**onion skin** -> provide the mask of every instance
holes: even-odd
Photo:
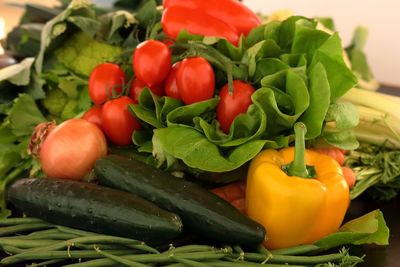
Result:
[[[42,144],[39,153],[39,158],[42,170],[47,177],[53,178],[77,180],[81,180],[90,173],[96,160],[107,154],[107,144],[105,136],[99,128],[94,124],[82,119],[71,119],[62,123],[52,130]]]

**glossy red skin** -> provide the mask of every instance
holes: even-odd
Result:
[[[201,10],[178,6],[172,6],[164,10],[161,20],[162,27],[166,36],[176,39],[181,30],[185,29],[187,31],[192,34],[197,34],[205,36],[210,36],[224,38],[228,40],[231,44],[237,45],[239,40],[239,34],[236,29],[219,19],[201,11]]]
[[[136,103],[138,103],[138,97],[145,87],[148,87],[152,93],[153,93],[158,96],[163,96],[164,94],[164,90],[163,85],[157,85],[151,86],[151,87],[147,85],[142,81],[136,78],[131,85],[130,89],[130,93],[129,95],[132,100]]]
[[[227,84],[223,86],[219,94],[220,100],[216,109],[216,117],[220,124],[221,129],[226,133],[229,133],[230,127],[235,118],[240,114],[247,112],[248,107],[252,104],[251,96],[256,90],[249,84],[239,80],[234,80],[233,85],[234,89],[232,94],[229,94],[228,86]]]
[[[165,91],[166,96],[168,96],[176,99],[181,100],[181,95],[180,97],[179,89],[177,83],[176,77],[177,71],[179,67],[181,64],[181,62],[176,62],[172,67],[165,81],[164,89]]]
[[[95,124],[96,125],[101,129],[102,129],[102,106],[93,106],[87,111],[86,111],[82,117],[82,119],[86,119],[85,120]]]
[[[109,99],[109,96],[113,96],[113,89],[116,94],[120,94],[123,89],[123,85],[126,84],[126,76],[122,69],[117,64],[111,63],[102,63],[94,68],[90,75],[88,85],[90,98],[96,105],[100,105]]]
[[[169,8],[173,6],[178,6],[190,8],[194,9],[199,10],[222,21],[236,29],[237,33],[246,35],[255,27],[261,24],[260,18],[250,9],[242,3],[236,0],[164,0],[163,3],[164,8]]]
[[[133,55],[132,64],[134,72],[137,78],[144,82],[146,84],[151,87],[156,85],[160,85],[166,77],[170,69],[172,62],[172,58],[171,51],[168,46],[164,43],[159,41],[153,40],[148,40],[139,44],[134,51]]]
[[[140,130],[141,126],[139,122],[131,114],[128,110],[128,105],[134,104],[134,101],[130,98],[126,96],[121,96],[121,97],[107,101],[104,105],[102,109],[102,118],[103,130],[105,134],[112,143],[117,145],[124,146],[132,144],[132,133],[136,130]]]
[[[177,71],[176,78],[179,91],[182,101],[186,104],[190,104],[206,100],[213,98],[215,90],[215,76],[214,71],[208,61],[201,57],[192,57],[183,59]]]

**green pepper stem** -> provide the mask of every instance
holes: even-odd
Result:
[[[305,135],[307,131],[305,123],[299,122],[294,125],[295,140],[295,144],[294,161],[290,164],[288,169],[287,172],[289,176],[297,176],[301,177],[306,178],[310,177],[305,161]]]

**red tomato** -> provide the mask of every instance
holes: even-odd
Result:
[[[217,107],[216,112],[217,120],[219,121],[221,129],[226,133],[229,133],[230,126],[236,117],[241,113],[245,113],[252,102],[251,97],[255,90],[251,85],[242,81],[238,80],[233,80],[233,85],[234,89],[231,95],[229,92],[227,83],[221,90],[220,93],[220,100]]]
[[[164,88],[165,90],[165,94],[170,97],[180,100],[181,100],[176,78],[177,71],[179,67],[181,64],[181,62],[176,62],[172,67],[166,79]]]
[[[86,111],[82,117],[85,120],[95,124],[96,125],[101,129],[102,129],[102,118],[101,120],[102,112],[102,106],[94,106],[87,111]]]
[[[117,94],[121,93],[123,89],[123,86],[126,82],[126,77],[123,71],[117,64],[109,63],[104,63],[95,67],[91,73],[88,84],[90,97],[95,104],[99,105],[105,102],[109,97],[113,95],[113,91]]]
[[[212,67],[208,62],[208,61],[201,57],[194,57],[190,58],[185,58],[181,63],[177,71],[176,76],[177,83],[179,90],[180,95],[182,99],[185,104],[190,104],[210,99],[214,96],[215,86],[215,76],[214,71]]]
[[[169,71],[171,65],[172,57],[171,52],[169,48],[166,44],[159,41],[151,40],[147,40],[138,45],[134,51],[132,63],[134,72],[137,78],[141,80],[150,87],[161,84],[166,77]]]
[[[134,116],[129,112],[128,107],[129,104],[134,104],[134,101],[130,98],[126,96],[121,96],[121,97],[107,101],[104,105],[102,109],[102,118],[103,130],[105,134],[113,144],[124,146],[132,143],[132,133],[136,130],[140,130],[141,126]]]
[[[151,92],[158,96],[163,96],[164,94],[164,90],[162,85],[147,86],[144,82],[136,78],[133,82],[130,88],[130,92],[129,96],[133,99],[135,103],[138,103],[138,98],[140,94],[145,87],[150,87],[148,88],[152,91]]]

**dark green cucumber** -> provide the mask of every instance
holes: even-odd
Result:
[[[36,179],[32,178],[19,180],[10,186],[7,191],[7,200],[19,209],[29,216],[36,217],[52,223],[105,234],[123,236],[145,241],[169,240],[179,235],[182,229],[182,222],[178,216],[162,209],[146,200],[133,194],[89,183],[66,180],[44,179]]]
[[[163,208],[180,216],[185,229],[187,227],[198,235],[212,241],[225,244],[250,245],[259,245],[265,238],[265,230],[262,225],[255,222],[242,214],[235,208],[224,200],[205,189],[193,183],[174,176],[168,173],[136,160],[116,155],[109,155],[95,162],[94,170],[97,179],[100,184],[114,188],[127,191],[138,195],[154,203]]]

